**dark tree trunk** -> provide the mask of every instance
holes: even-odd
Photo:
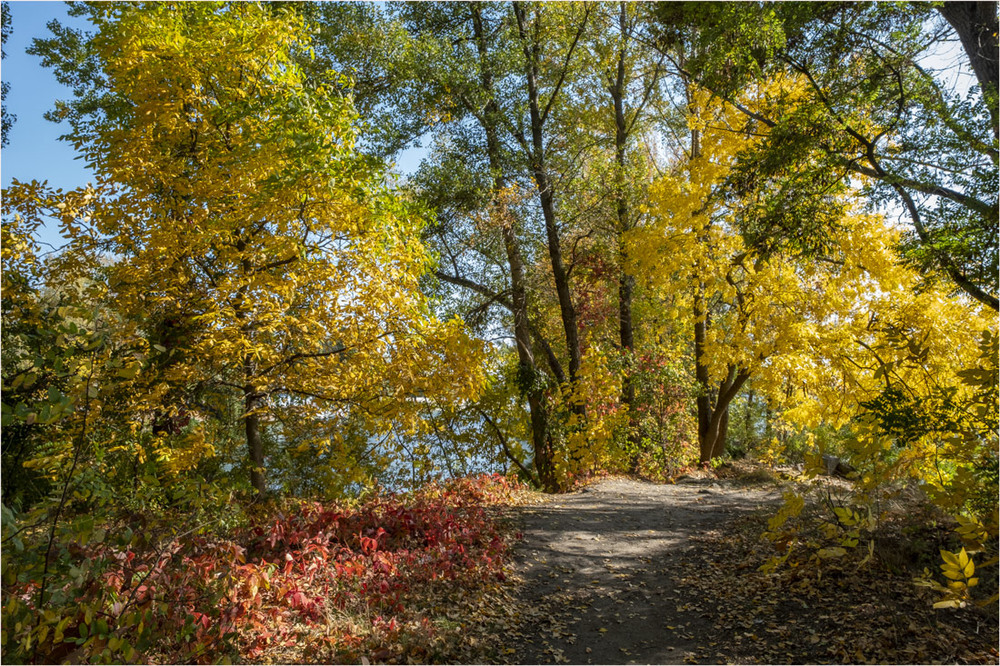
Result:
[[[632,304],[635,279],[627,270],[627,254],[624,235],[632,228],[626,186],[626,151],[628,138],[626,114],[624,108],[626,65],[626,40],[627,24],[626,5],[623,1],[620,5],[619,23],[622,45],[619,51],[615,76],[609,89],[613,102],[615,121],[616,208],[618,228],[619,254],[619,327],[620,345],[628,360],[623,379],[621,402],[628,409],[629,423],[627,438],[633,449],[630,464],[633,472],[637,470],[638,454],[636,447],[640,440],[639,425],[635,410],[635,390],[632,377],[633,373],[634,332],[633,327]]]
[[[244,405],[243,416],[249,461],[251,466],[250,473],[251,483],[259,497],[266,492],[266,486],[264,462],[264,450],[259,413],[260,398],[253,386],[254,368],[253,360],[249,356],[244,358]]]
[[[581,349],[577,314],[572,299],[569,277],[563,258],[557,221],[554,191],[547,167],[543,130],[546,119],[540,105],[540,94],[537,81],[541,56],[541,46],[537,32],[529,37],[525,6],[514,2],[513,7],[525,58],[525,72],[527,81],[531,139],[529,158],[531,172],[536,185],[545,225],[547,244],[560,310],[569,360],[569,382],[576,382],[581,363]]]
[[[750,375],[749,371],[730,365],[726,378],[721,383],[716,391],[710,390],[708,362],[705,351],[707,336],[711,323],[710,315],[704,293],[704,286],[699,284],[694,297],[693,313],[695,320],[694,330],[695,346],[695,374],[699,392],[697,402],[700,462],[704,464],[724,454],[729,422],[729,406]],[[698,130],[693,130],[692,135],[691,160],[700,158],[700,136]],[[703,237],[700,242],[708,242]]]
[[[720,384],[713,404],[710,397],[706,400],[705,414],[707,421],[705,428],[701,428],[702,409],[699,403],[699,426],[700,462],[705,463],[724,454],[727,441],[731,403],[750,376],[749,371],[731,366],[725,380]]]
[[[998,86],[1000,86],[1000,59],[998,55],[998,22],[996,2],[964,2],[948,1],[940,4],[937,9],[957,33],[982,91],[991,116],[993,133],[996,139],[1000,131],[998,120]]]
[[[531,379],[526,389],[531,425],[534,462],[538,480],[543,489],[552,492],[559,490],[552,459],[553,452],[548,427],[548,417],[542,385],[535,380],[538,370],[533,356],[528,318],[526,281],[524,273],[524,263],[514,222],[499,199],[504,183],[497,115],[499,110],[493,97],[494,91],[493,74],[488,57],[488,51],[480,6],[474,3],[470,5],[480,62],[480,84],[489,100],[482,116],[482,125],[486,136],[488,157],[493,178],[492,191],[494,211],[501,223],[501,231],[510,271],[515,344],[517,349],[520,377]]]
[[[263,495],[266,490],[266,484],[264,472],[264,454],[263,443],[260,431],[260,423],[258,414],[249,413],[244,417],[245,423],[245,429],[250,461],[252,466],[250,473],[251,483],[259,495]],[[248,398],[246,402],[246,411],[253,409],[253,401]]]
[[[712,458],[717,458],[724,455],[728,438],[728,432],[730,409],[728,405],[722,410],[716,437],[713,447],[712,454]]]
[[[729,408],[733,400],[750,376],[750,371],[730,366],[726,377],[715,390],[709,384],[710,380],[705,349],[707,334],[711,322],[701,286],[695,294],[693,314],[695,318],[695,373],[699,392],[696,400],[698,416],[698,426],[700,462],[704,464],[724,454],[729,424]]]
[[[711,393],[709,383],[709,374],[705,350],[709,325],[709,315],[704,296],[704,286],[700,283],[696,289],[693,305],[695,354],[695,376],[698,392],[696,399],[700,456],[700,461],[705,464],[712,458],[715,440],[712,430],[713,410]],[[700,157],[700,139],[698,130],[692,130],[691,157],[692,161]]]
[[[693,313],[695,320],[694,328],[695,350],[695,376],[698,389],[698,394],[696,399],[698,423],[698,430],[701,462],[707,462],[711,459],[714,446],[714,440],[710,432],[713,410],[710,392],[708,366],[705,356],[705,347],[708,325],[708,314],[705,306],[702,288],[700,285],[695,295]]]
[[[260,498],[266,491],[266,485],[264,461],[264,450],[259,411],[262,397],[255,386],[257,368],[251,355],[246,355],[243,359],[243,417],[250,469],[250,481]],[[236,317],[241,323],[241,330],[245,337],[252,330],[245,311],[246,285],[239,290],[233,306]],[[245,280],[252,274],[253,268],[251,261],[244,255],[241,261],[242,274]],[[240,254],[246,253],[247,247],[244,238],[236,241],[236,248]]]

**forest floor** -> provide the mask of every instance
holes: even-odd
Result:
[[[519,584],[508,607],[508,617],[493,629],[502,634],[503,649],[498,660],[516,663],[630,664],[731,663],[997,663],[997,622],[995,609],[933,610],[933,597],[913,584],[913,567],[924,566],[915,552],[889,545],[885,558],[860,568],[853,562],[782,568],[768,575],[758,568],[777,552],[761,535],[781,502],[783,486],[791,484],[756,469],[724,480],[709,471],[665,485],[624,478],[608,478],[563,496],[536,496],[514,513],[524,538],[516,550],[515,578]]]

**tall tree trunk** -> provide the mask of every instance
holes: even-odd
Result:
[[[546,119],[540,106],[540,93],[538,87],[538,76],[541,56],[537,22],[537,15],[534,34],[529,36],[524,4],[514,2],[513,7],[523,48],[528,92],[531,138],[530,152],[527,156],[538,193],[546,231],[547,246],[560,309],[569,360],[569,378],[571,383],[575,383],[579,372],[582,354],[579,335],[578,317],[572,299],[568,273],[563,259],[556,215],[556,206],[553,186],[548,173],[543,128]]]
[[[627,252],[624,235],[631,229],[629,203],[626,188],[626,151],[628,138],[626,117],[624,107],[626,64],[626,44],[627,20],[626,5],[623,1],[620,5],[619,26],[621,34],[621,46],[619,50],[615,77],[609,89],[612,98],[615,119],[616,208],[618,228],[619,262],[619,333],[620,345],[628,360],[623,379],[621,402],[628,409],[629,423],[627,438],[632,447],[632,459],[629,464],[633,472],[637,470],[638,458],[637,446],[640,440],[638,419],[635,410],[635,390],[633,382],[634,340],[632,304],[635,279],[627,270]]]
[[[257,411],[260,399],[252,384],[253,374],[253,361],[248,355],[244,360],[244,380],[246,384],[244,388],[244,403],[243,416],[248,453],[251,466],[250,473],[251,483],[260,497],[266,490],[266,486],[264,462],[264,450],[259,413]]]
[[[747,371],[731,365],[726,377],[720,384],[716,392],[711,389],[706,349],[707,334],[711,324],[710,314],[704,293],[704,285],[700,283],[696,290],[693,303],[695,350],[695,374],[699,392],[696,401],[697,406],[700,462],[704,464],[724,454],[729,422],[729,406],[751,374]],[[691,160],[700,158],[700,133],[696,130],[692,130]],[[707,238],[701,238],[699,242],[707,242]]]
[[[713,413],[709,382],[709,374],[705,349],[709,319],[703,292],[703,286],[699,285],[695,293],[693,311],[695,321],[694,328],[695,356],[695,376],[698,389],[698,394],[696,399],[700,456],[700,460],[703,464],[711,459],[714,448],[714,440],[710,432]]]
[[[698,392],[696,400],[700,457],[700,462],[705,463],[711,460],[714,449],[715,439],[712,430],[713,413],[711,393],[709,383],[709,372],[705,348],[707,340],[707,333],[710,323],[710,317],[704,295],[704,284],[699,284],[696,288],[693,303],[695,355],[695,375]],[[700,141],[699,130],[692,130],[691,157],[692,161],[700,157]]]
[[[248,354],[243,357],[243,414],[244,428],[250,466],[250,480],[259,497],[265,493],[266,487],[264,460],[264,451],[259,412],[261,397],[255,385],[257,367],[252,356]],[[247,283],[253,271],[253,266],[249,258],[245,257],[246,241],[241,238],[234,244],[238,252],[243,256],[240,263],[244,285],[238,290],[233,307],[236,318],[240,321],[243,334],[248,335],[251,327],[245,307],[247,295]]]
[[[482,125],[486,136],[488,157],[493,178],[492,204],[496,215],[501,222],[501,232],[510,271],[515,343],[517,349],[520,377],[532,379],[526,390],[529,408],[536,475],[544,490],[553,492],[559,489],[554,469],[552,445],[548,428],[548,418],[542,386],[535,380],[538,370],[533,356],[528,319],[526,281],[524,271],[524,263],[514,221],[499,198],[504,185],[497,117],[499,110],[494,98],[493,72],[488,59],[488,50],[480,5],[473,2],[470,6],[480,62],[480,84],[489,100],[482,116]]]

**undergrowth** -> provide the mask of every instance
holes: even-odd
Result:
[[[185,536],[151,548],[117,548],[96,544],[75,550],[77,581],[67,581],[64,607],[34,608],[31,584],[4,585],[4,604],[23,605],[39,622],[5,623],[5,662],[30,661],[47,663],[126,662],[180,663],[245,662],[357,662],[363,657],[381,661],[449,661],[469,645],[464,636],[461,607],[483,605],[506,578],[505,568],[514,536],[498,520],[502,505],[509,505],[521,487],[499,476],[484,476],[428,486],[408,496],[378,495],[360,502],[323,504],[287,500],[261,512],[249,524],[223,536]],[[36,638],[31,642],[19,641],[21,633]]]
[[[915,489],[902,488],[881,498],[877,523],[854,537],[837,517],[851,512],[853,523],[864,523],[861,510],[841,503],[847,482],[829,480],[798,496],[803,501],[794,520],[780,521],[769,511],[731,521],[710,532],[693,538],[698,547],[683,562],[677,581],[691,601],[690,610],[712,618],[719,641],[698,658],[736,663],[996,663],[998,619],[996,606],[969,604],[964,607],[935,606],[937,592],[920,583],[928,568],[936,569],[941,550],[958,552],[962,544],[955,531],[955,520]],[[982,598],[996,592],[996,581],[983,581]],[[846,537],[856,542],[856,547],[842,546]],[[786,482],[786,488],[801,485]]]

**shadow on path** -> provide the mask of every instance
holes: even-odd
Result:
[[[712,647],[712,618],[697,615],[675,589],[676,564],[694,547],[689,537],[724,528],[727,522],[743,513],[776,506],[782,501],[778,491],[735,487],[718,480],[692,480],[674,485],[660,485],[625,479],[608,479],[575,493],[550,497],[542,504],[525,507],[519,512],[524,538],[517,551],[517,569],[525,583],[521,590],[526,616],[517,618],[520,631],[513,639],[511,660],[517,663],[627,664],[632,663],[692,663],[696,647]]]

